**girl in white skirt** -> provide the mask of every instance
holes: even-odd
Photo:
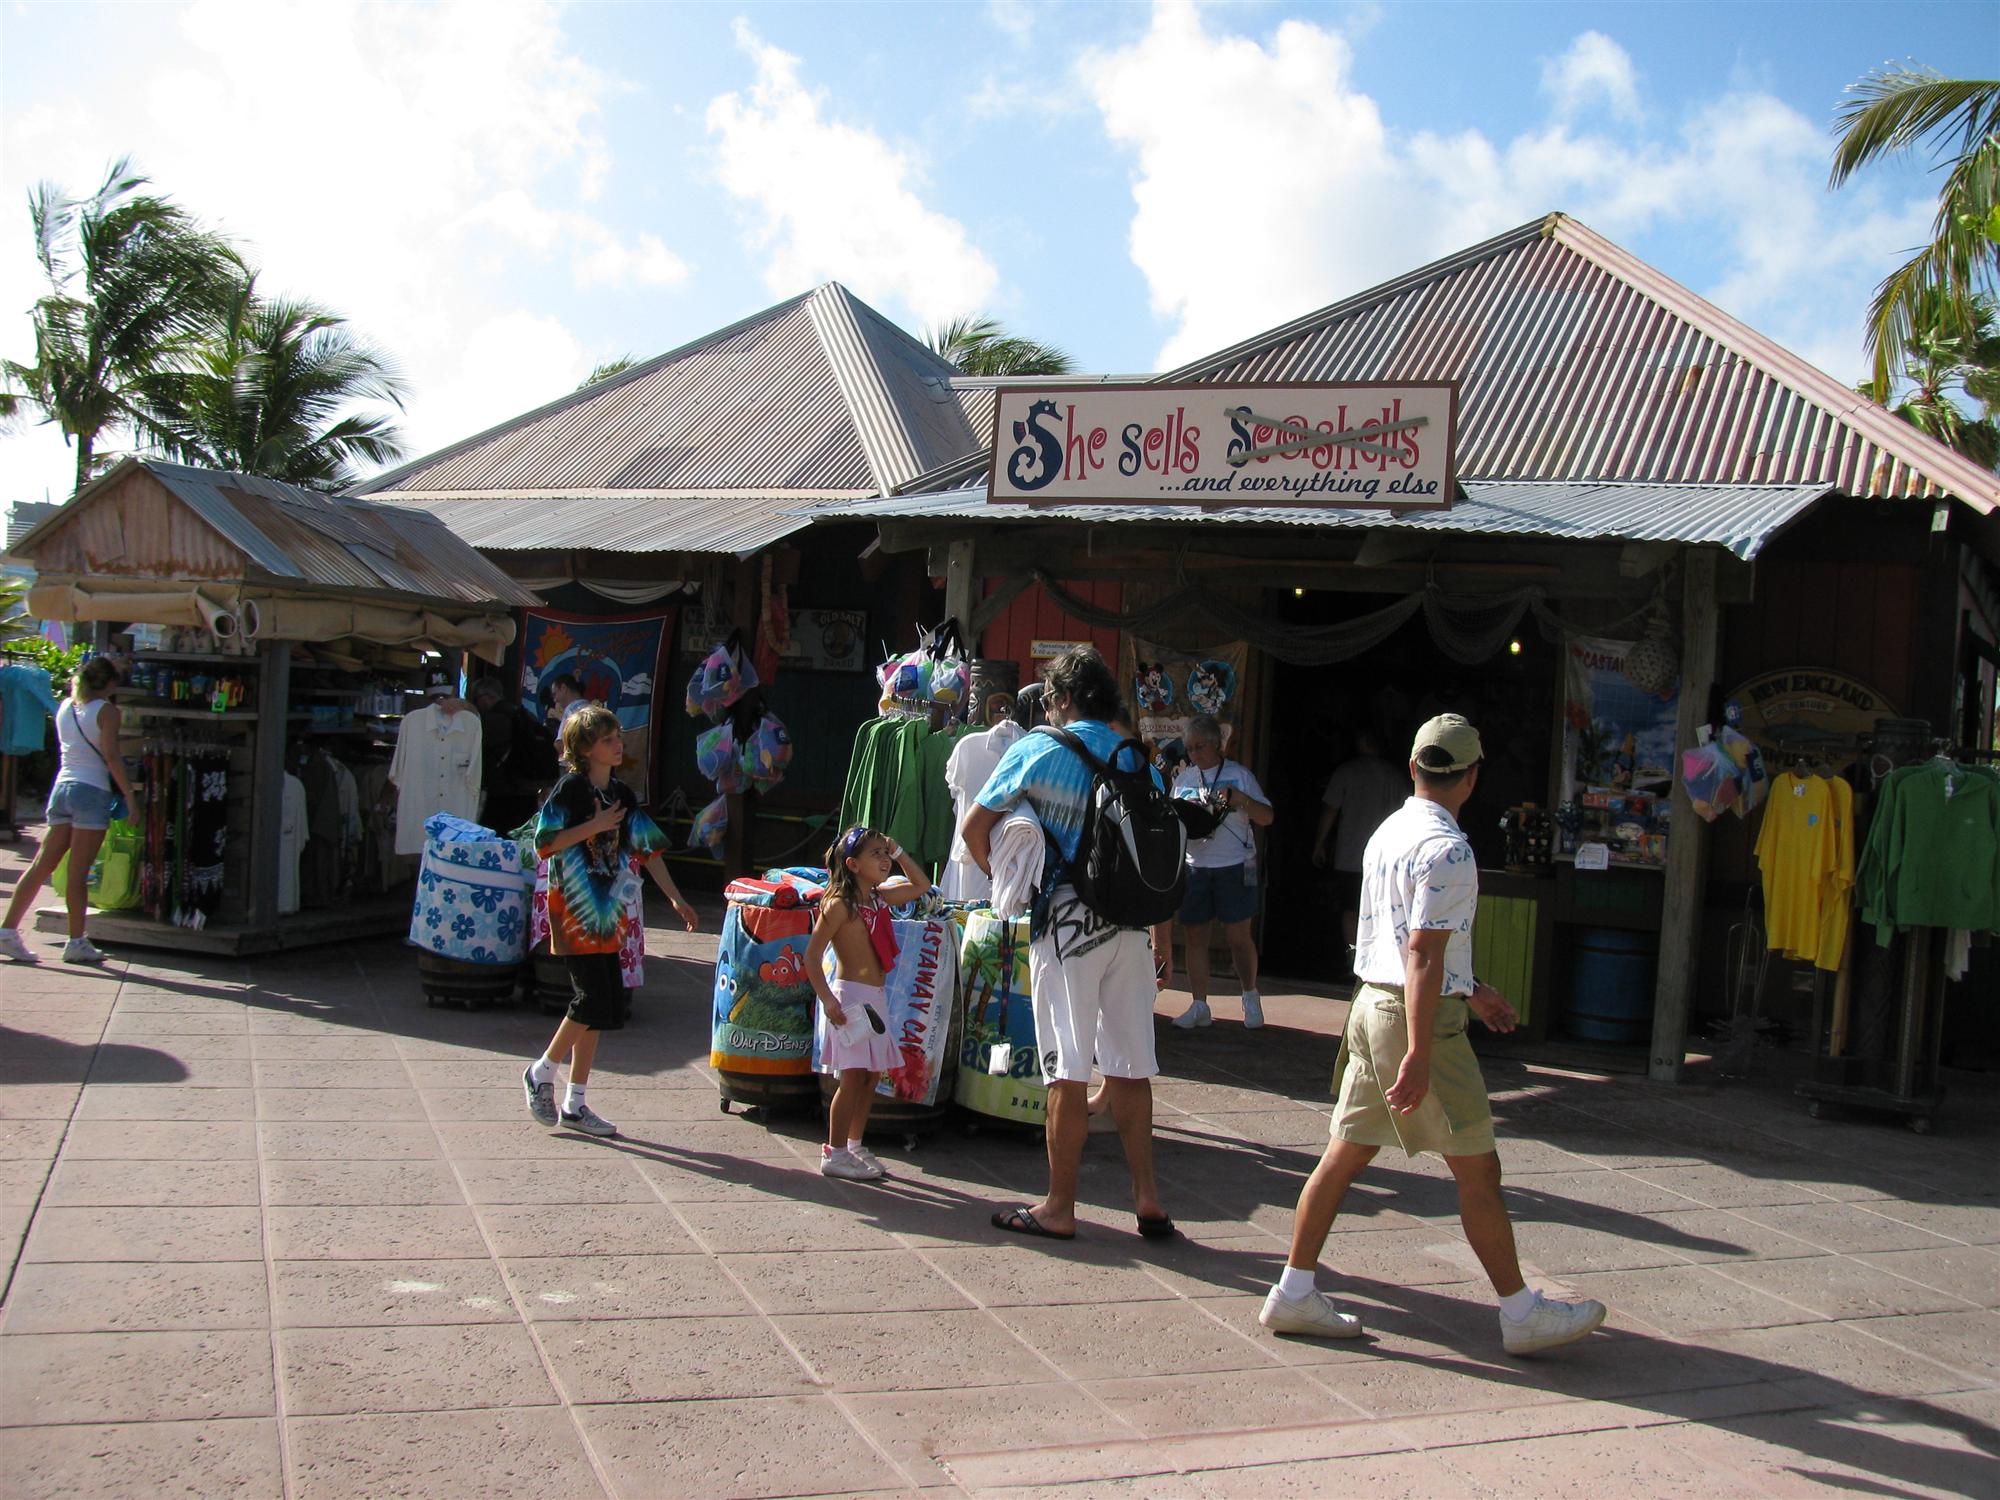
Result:
[[[890,838],[860,824],[847,830],[826,853],[829,879],[806,955],[807,973],[826,1015],[821,1066],[840,1079],[830,1107],[828,1140],[822,1150],[822,1175],[853,1180],[871,1180],[885,1175],[884,1168],[862,1143],[868,1116],[881,1075],[901,1062],[899,1048],[891,1031],[883,984],[898,955],[890,910],[921,897],[932,885],[926,873]],[[830,943],[835,955],[837,976],[828,982],[823,958]]]

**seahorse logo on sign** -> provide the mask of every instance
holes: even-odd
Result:
[[[1032,403],[1026,419],[1013,422],[1012,427],[1017,446],[1008,459],[1008,476],[1017,489],[1029,491],[1039,490],[1053,481],[1062,472],[1064,452],[1062,440],[1056,433],[1055,426],[1059,409],[1055,401],[1043,399]]]

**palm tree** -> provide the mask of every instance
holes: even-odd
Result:
[[[381,402],[402,409],[405,385],[386,356],[350,332],[344,319],[311,302],[290,298],[266,299],[258,294],[255,273],[239,276],[215,329],[194,349],[191,367],[160,373],[146,382],[143,397],[151,427],[163,449],[182,461],[334,491],[352,486],[368,469],[395,461],[406,451],[399,431],[388,413],[353,410],[356,402]]]
[[[923,340],[931,350],[970,376],[1063,375],[1077,368],[1071,357],[1059,348],[1007,333],[997,321],[980,315],[956,318],[926,333]]]
[[[580,390],[618,375],[631,368],[638,362],[630,353],[603,362],[594,367],[576,389]]]
[[[2000,465],[2000,340],[2000,308],[1990,296],[1975,296],[1968,315],[1942,291],[1933,289],[1919,308],[1899,379],[1910,388],[1891,412],[1985,467]],[[1868,381],[1858,388],[1876,402],[1887,405],[1891,387]],[[1959,396],[1980,403],[1980,416],[1972,416]]]
[[[93,194],[77,200],[49,182],[34,188],[29,203],[37,253],[48,287],[33,309],[34,363],[3,362],[8,388],[0,414],[11,417],[32,406],[76,445],[75,483],[80,489],[98,468],[98,442],[109,431],[123,427],[141,438],[153,437],[142,394],[149,382],[180,365],[192,344],[211,326],[241,265],[229,246],[165,197],[141,192],[148,182],[120,158]]]
[[[1913,352],[1934,292],[1968,309],[1976,296],[2000,288],[2000,81],[1947,78],[1930,69],[1884,66],[1851,86],[1836,119],[1840,135],[1831,172],[1831,186],[1838,188],[1861,166],[1929,144],[1941,167],[1950,162],[1941,187],[1932,240],[1881,283],[1868,311],[1868,344],[1874,363],[1870,386],[1887,390],[1891,375]]]

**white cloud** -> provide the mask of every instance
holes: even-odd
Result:
[[[5,122],[0,203],[20,203],[28,180],[48,176],[79,190],[96,183],[107,160],[130,149],[160,188],[235,238],[264,270],[263,286],[324,301],[397,358],[414,390],[404,427],[418,453],[561,392],[589,367],[577,342],[555,319],[520,306],[535,291],[524,271],[553,260],[577,289],[677,286],[689,269],[656,234],[616,232],[599,208],[614,168],[600,106],[629,85],[582,60],[564,34],[556,5],[463,0],[432,6],[196,0],[163,27],[158,48],[125,56],[115,46],[65,94],[42,78],[38,102]],[[0,228],[0,294],[9,309],[34,297],[36,271],[18,220]],[[12,493],[39,492],[45,476],[27,473],[11,442],[0,459],[0,480]],[[511,330],[528,341],[511,353],[493,342],[493,330]],[[21,324],[3,340],[18,357]]]
[[[918,163],[872,131],[828,117],[824,97],[801,82],[798,58],[764,42],[739,19],[736,40],[756,65],[756,78],[747,93],[726,93],[712,100],[705,117],[715,143],[714,168],[718,183],[749,208],[750,243],[764,255],[764,282],[776,296],[792,295],[826,279],[840,279],[869,301],[900,308],[921,325],[984,309],[999,283],[998,271],[970,241],[961,223],[928,207],[918,193],[923,184]]]
[[[1583,113],[1594,104],[1602,103],[1614,116],[1633,122],[1642,116],[1636,75],[1630,55],[1614,40],[1595,30],[1581,33],[1560,57],[1543,63],[1542,88],[1550,96],[1559,114],[1568,117]]]
[[[1032,5],[1026,0],[988,0],[987,13],[990,23],[1018,45],[1025,45],[1033,35],[1036,18]]]
[[[1145,35],[1129,46],[1085,55],[1078,74],[1112,141],[1131,153],[1134,169],[1129,250],[1169,331],[1158,367],[1182,364],[1557,208],[1616,238],[1667,230],[1698,237],[1722,269],[1695,289],[1746,322],[1849,379],[1859,373],[1861,308],[1898,248],[1921,240],[1928,202],[1889,201],[1866,185],[1831,196],[1824,190],[1827,144],[1820,129],[1786,104],[1759,91],[1735,91],[1690,114],[1675,134],[1606,136],[1572,115],[1595,99],[1628,120],[1638,101],[1629,59],[1608,39],[1586,32],[1554,71],[1551,119],[1504,141],[1472,129],[1451,135],[1395,129],[1355,78],[1350,42],[1329,28],[1288,19],[1261,41],[1212,28],[1186,0],[1162,0]]]

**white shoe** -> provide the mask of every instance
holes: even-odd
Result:
[[[1207,1002],[1198,1000],[1192,1003],[1186,1011],[1174,1018],[1172,1023],[1175,1027],[1188,1030],[1209,1026],[1212,1022],[1212,1016]]]
[[[77,937],[67,941],[61,956],[63,962],[73,964],[101,964],[107,960],[107,955],[86,937]]]
[[[1503,1312],[1499,1315],[1505,1351],[1510,1354],[1529,1354],[1561,1346],[1582,1338],[1599,1327],[1606,1317],[1606,1308],[1601,1302],[1586,1300],[1572,1302],[1548,1299],[1537,1291],[1534,1306],[1519,1320],[1509,1318]]]
[[[15,961],[30,964],[40,963],[39,956],[28,946],[15,929],[0,930],[0,953]]]
[[[886,1176],[886,1170],[875,1155],[864,1146],[849,1148],[849,1153],[876,1177]]]
[[[1260,995],[1252,993],[1242,996],[1243,1022],[1246,1029],[1259,1029],[1265,1025]]]
[[[560,1124],[563,1128],[596,1137],[615,1137],[618,1133],[617,1126],[597,1114],[585,1103],[576,1111],[563,1110],[559,1114]]]
[[[1275,1332],[1326,1338],[1354,1338],[1364,1332],[1362,1321],[1356,1316],[1338,1311],[1329,1295],[1316,1290],[1296,1299],[1285,1297],[1275,1285],[1267,1295],[1259,1315],[1259,1323]]]
[[[883,1174],[879,1166],[872,1170],[857,1157],[844,1148],[836,1149],[823,1144],[819,1171],[824,1176],[854,1181],[870,1181]]]

